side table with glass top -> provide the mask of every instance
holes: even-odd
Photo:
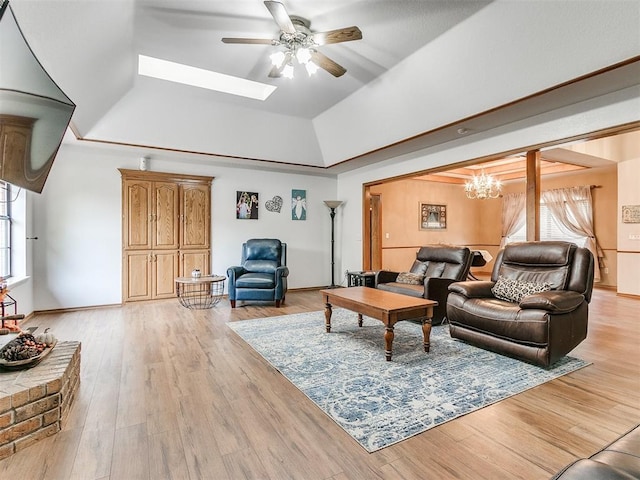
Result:
[[[175,279],[177,295],[181,305],[190,309],[206,309],[211,308],[217,304],[223,296],[225,276],[214,275],[210,276],[190,277],[179,277]]]

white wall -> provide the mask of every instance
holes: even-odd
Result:
[[[109,139],[127,144],[151,145],[188,151],[213,152],[217,154],[312,165],[324,165],[311,120],[296,118],[218,102],[211,102],[207,92],[185,86],[180,87],[188,91],[184,95],[162,94],[164,88],[178,88],[174,86],[154,84],[154,88],[145,88],[149,79],[139,78],[135,87],[108,111],[91,131],[85,134],[85,138]],[[176,118],[188,118],[189,122],[176,122]],[[127,128],[131,123],[138,126],[134,129]]]
[[[43,310],[120,303],[121,294],[121,197],[119,172],[115,169],[119,164],[102,151],[94,153],[87,149],[81,149],[62,145],[41,195],[33,195],[34,236],[39,236],[33,247],[33,282],[34,310]]]
[[[121,180],[118,168],[138,169],[140,154],[124,149],[111,150],[81,143],[77,144],[63,144],[42,194],[33,196],[34,234],[40,238],[34,243],[33,292],[33,311],[121,303]],[[214,166],[201,160],[158,158],[151,155],[150,170],[213,176],[212,197],[212,272],[225,274],[228,267],[240,262],[241,242],[253,237],[276,237],[288,243],[289,287],[296,288],[321,286],[330,284],[330,222],[328,210],[321,201],[336,198],[336,179],[331,177]],[[236,190],[259,192],[260,198],[260,218],[256,220],[237,220],[235,216]],[[291,221],[291,189],[307,190],[307,221]],[[263,203],[276,195],[284,198],[281,213],[267,212]]]
[[[622,223],[621,214],[622,206],[629,205],[640,206],[640,190],[638,186],[640,182],[640,156],[620,163],[618,167],[618,232],[617,253],[618,272],[617,281],[618,293],[640,295],[640,239],[631,239],[630,236],[640,236],[640,223]],[[639,146],[635,145],[636,151]]]

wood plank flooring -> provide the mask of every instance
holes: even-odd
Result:
[[[36,315],[25,326],[49,327],[62,340],[82,341],[81,386],[63,431],[0,462],[0,478],[109,480],[284,479],[324,480],[385,479],[546,479],[575,458],[590,455],[640,421],[640,300],[618,296],[608,290],[595,290],[590,307],[589,338],[571,353],[593,363],[593,365],[433,429],[371,455],[229,329],[226,322],[324,309],[318,291],[289,292],[284,307],[247,304],[232,310],[226,299],[211,310],[191,311],[170,300],[72,312]]]

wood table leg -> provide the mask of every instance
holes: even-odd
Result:
[[[361,327],[363,326],[363,317],[361,313],[358,313],[358,326]]]
[[[332,307],[330,303],[326,303],[325,306],[325,324],[326,332],[330,334],[331,327],[331,323]]]
[[[429,353],[430,347],[430,336],[432,325],[432,318],[423,317],[422,320],[423,339],[424,351]]]
[[[392,353],[392,345],[394,337],[394,325],[387,325],[385,329],[384,339],[385,341],[385,349],[386,361],[391,361]]]

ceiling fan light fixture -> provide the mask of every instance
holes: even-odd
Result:
[[[318,70],[319,68],[316,64],[312,62],[309,62],[305,64],[305,67],[308,74],[310,76],[314,75]]]
[[[282,70],[282,76],[289,79],[293,79],[294,75],[294,69],[292,63],[287,63]]]
[[[285,53],[281,51],[278,51],[270,55],[270,59],[272,63],[273,66],[280,68],[282,65],[285,59]]]
[[[296,52],[296,58],[300,64],[308,64],[308,63],[311,59],[311,53],[309,49],[310,48],[303,47],[302,48],[298,48]]]
[[[271,79],[283,76],[293,79],[293,64],[291,60],[294,56],[296,63],[307,66],[312,61],[316,66],[307,68],[308,75],[312,75],[319,69],[323,69],[335,77],[339,77],[346,73],[346,69],[315,49],[320,46],[362,39],[362,33],[357,26],[352,26],[324,32],[312,32],[310,28],[311,22],[307,19],[294,15],[289,15],[283,3],[275,0],[265,0],[264,4],[280,29],[278,39],[222,37],[222,42],[229,44],[247,44],[281,46],[285,48],[284,54],[280,52],[270,56],[273,66],[268,75]]]

